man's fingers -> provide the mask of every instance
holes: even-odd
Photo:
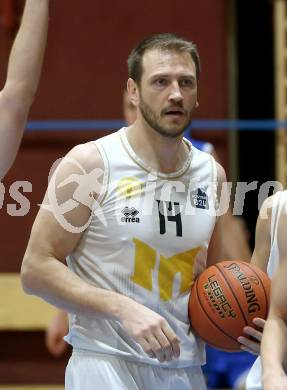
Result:
[[[260,354],[260,343],[256,341],[253,341],[244,336],[240,336],[237,340],[241,345],[240,348],[245,351],[249,352],[253,354],[258,355]]]
[[[165,353],[163,349],[157,340],[153,335],[154,334],[149,334],[149,335],[143,338],[138,339],[138,341],[147,355],[152,358],[156,358],[159,362],[164,362],[165,360]]]
[[[138,340],[142,347],[149,357],[155,358],[160,362],[171,361],[174,356],[173,348],[171,343],[160,328],[157,332],[151,333],[151,332],[145,337]]]
[[[155,356],[159,361],[159,362],[163,362],[166,360],[165,351],[163,347],[160,344],[156,337],[152,334],[150,334],[146,339],[151,347],[151,349]]]
[[[142,338],[138,340],[138,341],[142,347],[145,353],[151,358],[156,358],[156,357],[149,342],[146,339]]]
[[[259,343],[262,339],[262,335],[263,335],[262,331],[259,330],[259,331],[254,328],[247,326],[249,327],[244,327],[243,332],[244,330],[244,334],[248,336],[253,338],[254,339],[259,341]]]
[[[257,350],[257,347],[256,350],[254,350],[248,347],[241,345],[240,348],[243,351],[248,352],[256,356],[257,356],[261,353]]]
[[[260,343],[262,339],[262,331],[264,327],[265,323],[265,320],[261,318],[254,318],[253,323],[261,330],[258,330],[250,326],[244,327],[243,331],[245,336],[241,336],[238,338],[238,342],[241,343],[241,349],[256,355],[260,355]]]
[[[267,321],[261,318],[257,317],[253,319],[253,323],[258,327],[262,329],[264,329],[264,327],[266,322]]]
[[[160,329],[159,332],[155,333],[155,336],[160,345],[162,349],[165,360],[166,361],[171,361],[173,357],[173,351],[172,346],[170,342],[164,333],[162,329]]]
[[[177,358],[180,356],[180,340],[168,325],[164,325],[163,327],[163,331],[164,333],[171,345],[173,354],[174,357]]]

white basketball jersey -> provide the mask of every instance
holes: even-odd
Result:
[[[279,215],[282,209],[287,203],[287,191],[280,191],[275,194],[272,206],[271,224],[270,231],[270,243],[271,243],[269,260],[268,261],[267,272],[270,278],[272,278],[279,264],[279,252],[277,240]],[[249,372],[246,382],[246,390],[262,390],[262,384],[261,379],[262,373],[261,360],[259,356],[255,361],[252,367]]]
[[[93,319],[78,315],[70,315],[70,330],[66,339],[74,348],[88,350],[102,354],[115,355],[124,359],[170,367],[186,367],[205,363],[204,344],[191,332],[188,315],[188,302],[192,283],[195,258],[200,249],[208,246],[216,220],[214,209],[215,199],[215,183],[217,183],[216,164],[211,156],[194,148],[188,141],[184,141],[189,151],[189,155],[183,167],[177,172],[166,174],[154,171],[135,154],[126,137],[125,128],[117,132],[95,141],[104,163],[105,171],[104,181],[105,193],[101,198],[100,204],[74,252],[68,258],[68,267],[83,280],[98,287],[124,294],[158,313],[166,319],[181,341],[181,354],[179,359],[161,364],[146,355],[139,344],[127,334],[120,322],[97,318]]]

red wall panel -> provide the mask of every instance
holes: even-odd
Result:
[[[76,0],[51,0],[51,13],[48,45],[42,77],[37,97],[30,115],[30,119],[116,119],[122,117],[121,106],[122,91],[127,78],[126,61],[129,52],[138,41],[147,35],[160,32],[173,32],[185,36],[197,43],[202,61],[202,71],[199,95],[200,108],[197,113],[196,118],[225,118],[227,111],[226,78],[226,37],[224,0],[183,0],[177,3],[170,0],[165,0],[136,2],[131,0],[117,1],[113,3],[91,0],[80,2]],[[0,241],[2,255],[5,260],[0,265],[1,271],[18,269],[27,240],[31,225],[47,183],[47,177],[49,169],[55,159],[65,154],[74,144],[98,137],[100,133],[76,134],[63,133],[57,136],[53,133],[44,135],[37,133],[27,134],[15,164],[6,181],[6,194],[11,182],[25,178],[32,182],[33,192],[27,196],[34,207],[27,217],[8,217],[5,209],[9,196],[0,213],[0,226],[5,228]],[[7,60],[10,38],[6,31],[0,29],[0,49],[4,54],[0,62],[0,79],[4,81],[5,73],[3,64]],[[221,132],[218,143],[219,154],[224,160],[225,156],[222,150],[226,150],[226,136]],[[17,235],[18,246],[9,246],[9,239],[13,233]],[[18,1],[18,10],[23,4],[23,0]]]
[[[41,86],[36,103],[32,111],[32,117],[41,118],[121,118],[121,95],[127,79],[126,61],[128,54],[137,42],[147,35],[162,32],[173,32],[187,37],[197,43],[202,61],[202,75],[200,85],[200,109],[197,116],[208,118],[223,118],[226,114],[226,41],[224,0],[183,0],[177,3],[169,0],[135,2],[131,0],[108,2],[89,0],[82,2],[74,0],[60,0],[51,2],[51,18],[48,48]]]

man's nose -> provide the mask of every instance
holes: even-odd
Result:
[[[171,88],[170,94],[169,97],[169,101],[172,101],[177,103],[182,101],[183,99],[183,98],[180,87],[177,81],[176,81],[172,83]]]

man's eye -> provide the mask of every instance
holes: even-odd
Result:
[[[167,84],[167,80],[163,78],[162,78],[155,80],[155,84],[158,86],[165,86]]]
[[[193,80],[189,79],[184,79],[180,81],[180,85],[183,87],[193,87],[194,84]]]

